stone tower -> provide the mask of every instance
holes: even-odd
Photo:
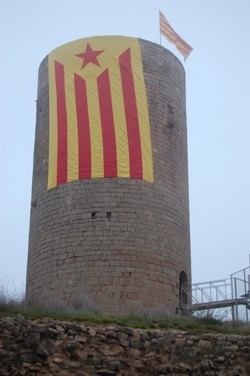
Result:
[[[36,127],[33,173],[26,294],[27,299],[40,301],[59,300],[72,304],[78,303],[87,296],[102,311],[113,313],[141,312],[148,309],[156,311],[160,308],[172,313],[178,313],[180,284],[191,282],[190,238],[189,215],[187,141],[185,90],[185,74],[182,64],[171,52],[157,44],[140,39],[139,43],[146,93],[150,127],[154,182],[120,177],[104,178],[90,178],[70,181],[47,190],[48,177],[50,104],[49,88],[48,55],[42,62],[39,70]],[[86,51],[79,60],[80,65],[86,56]],[[98,69],[102,68],[99,60],[99,64]]]

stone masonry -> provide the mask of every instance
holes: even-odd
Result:
[[[191,277],[187,147],[185,89],[185,74],[182,64],[172,53],[159,45],[140,39],[148,103],[153,153],[154,183],[130,179],[93,179],[69,182],[47,191],[48,155],[49,94],[48,89],[48,58],[43,59],[39,71],[36,127],[34,155],[29,244],[26,295],[28,300],[60,300],[72,304],[80,304],[82,299],[90,298],[99,309],[111,313],[140,312],[147,309],[162,309],[169,312],[178,313],[179,307],[179,291],[180,273],[185,276],[185,281],[191,283]]]
[[[250,336],[245,336],[222,334],[191,334],[186,332],[174,331],[145,330],[119,326],[97,327],[71,322],[62,322],[58,320],[48,319],[29,321],[20,316],[15,318],[5,317],[0,318],[0,376],[74,376],[161,376],[165,375],[174,376],[250,376]]]

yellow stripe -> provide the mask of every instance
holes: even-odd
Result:
[[[104,175],[103,147],[102,131],[101,126],[99,105],[99,101],[97,88],[97,84],[96,77],[92,76],[88,78],[87,85],[87,96],[89,115],[90,129],[91,151],[91,161],[92,159],[91,168],[91,178],[102,178]]]
[[[65,87],[66,97],[67,119],[67,126],[68,124],[67,133],[68,160],[68,164],[67,166],[68,170],[67,179],[69,181],[77,180],[79,177],[78,170],[78,138],[77,123],[77,119],[75,101],[74,78],[74,73],[67,70],[65,70]]]
[[[117,173],[118,177],[126,178],[130,177],[129,153],[128,146],[128,137],[127,133],[126,120],[124,108],[124,104],[122,90],[121,80],[119,79],[120,75],[120,71],[119,64],[115,64],[111,71],[110,69],[110,74],[111,92],[113,109],[115,132],[116,139],[117,161]]]
[[[131,50],[132,70],[133,70],[136,98],[139,124],[141,143],[142,156],[143,174],[143,179],[150,182],[154,182],[153,175],[153,171],[152,150],[150,130],[148,109],[146,91],[143,73],[142,67],[142,63],[140,47],[139,43],[137,39],[135,39],[135,44]]]
[[[50,84],[49,87],[49,125],[50,123],[49,130],[49,145],[48,168],[48,181],[47,188],[50,189],[57,185],[57,132],[58,134],[57,125],[57,111],[56,90],[54,70],[54,60],[50,58],[50,54],[48,59],[49,79]]]

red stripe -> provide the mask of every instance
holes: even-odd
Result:
[[[57,114],[58,136],[58,140],[57,163],[57,185],[67,182],[67,159],[68,155],[67,144],[67,117],[66,104],[65,89],[64,66],[56,61],[54,62],[55,72],[56,89],[57,99]]]
[[[78,138],[79,167],[79,179],[86,179],[91,178],[91,152],[90,133],[89,118],[87,100],[86,81],[78,75],[76,73],[74,76],[75,88],[76,110],[77,116]]]
[[[108,69],[106,69],[97,79],[98,90],[100,110],[101,123],[102,129],[103,145],[104,163],[104,177],[117,177],[117,160],[116,143],[114,123],[112,104],[110,85]]]
[[[130,178],[143,179],[142,164],[142,157],[139,124],[136,101],[135,90],[132,68],[131,62],[130,47],[119,57],[120,69],[124,102],[126,120],[128,139],[129,154],[130,166]]]

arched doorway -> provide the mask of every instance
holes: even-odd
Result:
[[[179,276],[179,300],[180,308],[188,304],[188,279],[186,273],[183,271],[182,270]]]

